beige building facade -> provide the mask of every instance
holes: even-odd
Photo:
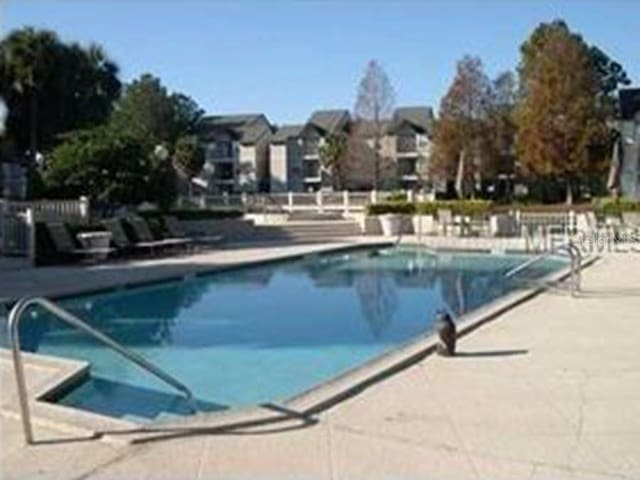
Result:
[[[270,188],[272,192],[286,192],[316,191],[320,189],[331,189],[334,184],[330,172],[321,165],[320,150],[330,135],[343,135],[356,145],[349,158],[343,165],[343,188],[351,189],[372,188],[374,181],[375,143],[372,126],[353,119],[347,110],[321,110],[313,113],[305,124],[284,126],[277,130],[271,139],[270,150]],[[392,118],[382,122],[379,155],[379,185],[383,188],[417,188],[427,179],[428,161],[431,152],[434,118],[432,109],[428,107],[401,107],[394,111]]]
[[[264,191],[268,189],[269,170],[269,146],[272,134],[272,127],[266,116],[259,114],[243,114],[241,115],[225,115],[205,117],[199,137],[205,151],[205,165],[199,177],[200,182],[205,185],[208,192],[213,193],[230,192],[251,192]]]

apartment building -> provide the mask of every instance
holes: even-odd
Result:
[[[640,200],[640,88],[620,90],[620,112],[621,116],[619,126],[621,137],[621,143],[620,188],[622,196],[627,198]]]
[[[209,193],[231,192],[248,192],[263,191],[268,189],[269,176],[269,148],[272,132],[272,126],[264,114],[240,114],[209,116],[204,118],[199,136],[205,151],[205,164],[197,182],[204,186]]]
[[[330,135],[354,133],[362,138],[364,147],[360,152],[362,158],[355,167],[353,163],[346,168],[359,168],[371,178],[374,166],[365,163],[373,163],[374,125],[354,121],[347,110],[320,110],[313,113],[305,124],[281,126],[272,137],[270,148],[270,183],[271,191],[315,191],[321,188],[330,188],[332,184],[329,172],[322,168],[319,149]],[[423,167],[430,154],[434,120],[433,110],[428,107],[417,106],[397,108],[394,112],[392,118],[381,122],[380,157],[384,166],[380,172],[384,185],[408,188],[415,188],[424,176]]]
[[[417,187],[421,179],[426,180],[426,165],[430,155],[433,136],[434,122],[434,115],[431,108],[419,106],[397,108],[394,112],[393,116],[387,127],[382,143],[382,155],[391,157],[396,167],[397,179],[401,187],[409,189]]]
[[[320,149],[330,135],[347,134],[351,121],[350,113],[346,110],[319,110],[312,113],[306,124],[298,125],[286,125],[277,130],[272,139],[270,149],[271,191],[316,191],[331,185],[330,173],[321,167]]]

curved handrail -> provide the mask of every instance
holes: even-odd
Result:
[[[32,305],[38,305],[52,313],[68,324],[86,333],[109,347],[140,367],[144,369],[182,393],[196,412],[194,398],[190,389],[172,376],[137,353],[124,347],[108,336],[95,329],[74,315],[48,300],[41,297],[24,297],[16,303],[9,314],[8,323],[8,331],[11,344],[23,428],[27,444],[33,444],[34,440],[31,423],[24,369],[20,347],[19,326],[25,310]]]
[[[572,242],[571,241],[553,248],[550,250],[532,258],[507,271],[504,276],[509,278],[524,270],[534,264],[556,253],[563,251],[569,254],[571,271],[570,272],[572,283],[572,295],[576,295],[581,289],[581,276],[582,254],[577,246]]]

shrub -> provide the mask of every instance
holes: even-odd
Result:
[[[404,201],[402,202],[398,201],[393,202],[386,202],[374,204],[369,204],[367,207],[367,214],[370,215],[398,214],[402,214],[411,215],[415,213],[415,205],[416,204]]]
[[[404,214],[411,215],[415,214],[426,215],[435,215],[439,209],[450,209],[454,215],[477,216],[485,214],[491,210],[492,202],[484,200],[457,200],[447,201],[439,200],[441,201],[412,203],[404,201],[386,202],[368,205],[367,212],[370,215],[397,214]]]
[[[437,201],[432,202],[420,202],[416,204],[416,214],[421,215],[436,215],[439,208],[439,205],[447,202]]]
[[[401,191],[394,191],[387,195],[385,199],[386,202],[405,202],[407,199],[407,195],[405,192]]]
[[[175,216],[179,220],[190,221],[205,220],[228,219],[241,218],[244,214],[243,210],[235,209],[212,209],[208,210],[192,209],[177,209],[168,211],[154,210],[139,212],[137,214],[147,219],[160,218],[165,215]]]
[[[449,202],[453,213],[458,215],[473,216],[478,216],[483,215],[489,212],[492,206],[492,202],[485,200],[465,200],[461,201],[457,201]]]
[[[438,210],[445,209],[451,210],[453,214],[457,215],[472,216],[477,216],[485,214],[491,210],[492,204],[490,201],[482,200],[453,200],[449,201],[422,202],[417,204],[416,208],[416,212],[422,215],[436,215]]]
[[[619,214],[623,212],[640,212],[640,201],[635,201],[623,199],[613,200],[606,201],[601,205],[600,209],[604,214],[608,214],[612,215]]]

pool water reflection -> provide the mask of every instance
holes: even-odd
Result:
[[[194,391],[204,410],[215,410],[282,399],[294,395],[430,330],[437,310],[446,309],[458,317],[518,287],[515,279],[505,280],[503,273],[524,260],[524,256],[442,253],[435,257],[418,248],[389,248],[372,257],[371,249],[315,256],[274,264],[243,268],[185,280],[73,298],[59,303],[123,344],[138,351],[186,383]],[[181,414],[183,407],[177,404],[175,392],[88,337],[41,312],[36,312],[37,318],[22,322],[22,346],[26,350],[92,361],[92,379],[59,401],[63,403],[111,415],[155,418],[163,412]],[[526,274],[528,278],[541,277],[565,265],[561,260],[549,259],[535,265]]]

